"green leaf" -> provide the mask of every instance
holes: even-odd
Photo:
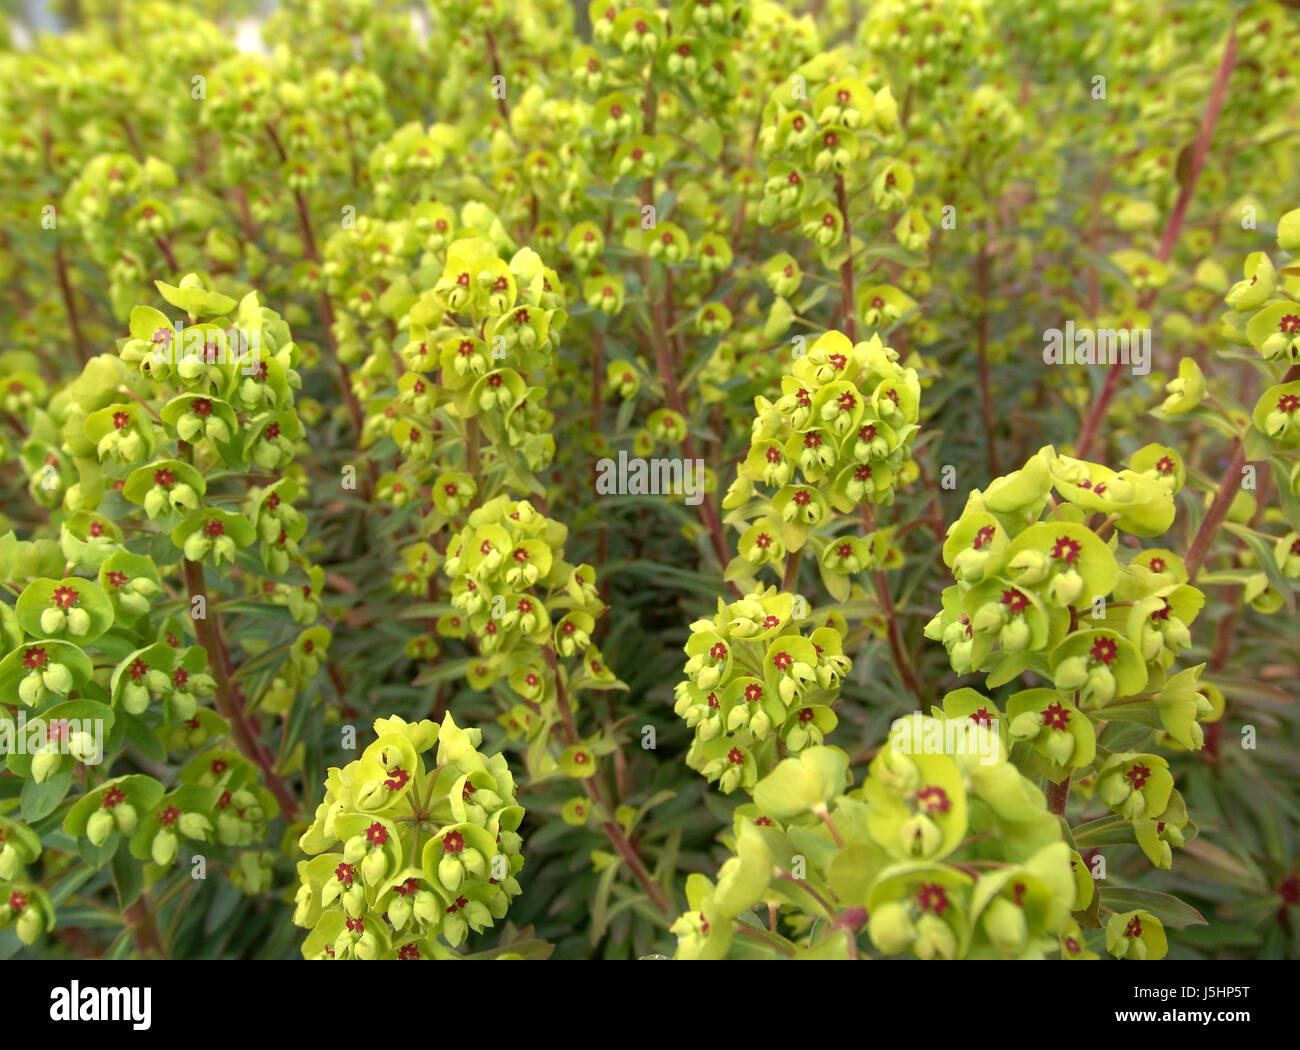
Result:
[[[132,857],[124,839],[121,846],[111,862],[112,877],[123,912],[138,900],[143,889],[143,865]]]
[[[41,783],[29,779],[24,784],[21,797],[23,819],[29,823],[37,821],[53,812],[68,794],[72,783],[72,772],[68,771],[53,776]]]
[[[1146,910],[1167,926],[1179,928],[1209,924],[1195,908],[1168,894],[1136,888],[1104,888],[1101,892],[1102,902],[1106,907],[1118,913],[1136,910]]]

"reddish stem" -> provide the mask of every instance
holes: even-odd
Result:
[[[230,663],[220,629],[220,613],[214,609],[207,609],[211,616],[192,620],[200,643],[207,652],[210,671],[216,683],[215,702],[219,712],[230,725],[237,749],[262,769],[266,785],[279,802],[286,819],[291,823],[299,817],[300,807],[274,768],[274,758],[269,750],[259,743],[243,708],[242,695],[229,672]],[[189,597],[203,596],[206,602],[205,574],[201,563],[183,559],[184,573]]]
[[[1239,439],[1234,442],[1234,454],[1224,479],[1192,542],[1185,563],[1189,583],[1193,583],[1208,554],[1211,542],[1226,518],[1232,502],[1241,485],[1243,469],[1245,465],[1245,444]]]
[[[1164,263],[1170,259],[1208,153],[1213,135],[1226,97],[1228,82],[1236,62],[1238,45],[1235,24],[1225,48],[1207,103],[1199,132],[1193,146],[1189,173],[1164,229],[1157,255],[1159,262]],[[1117,362],[1112,365],[1106,381],[1085,422],[1074,454],[1079,458],[1086,458],[1116,387],[1121,364]],[[1144,310],[1154,301],[1156,290],[1152,289],[1142,295],[1137,308]]]

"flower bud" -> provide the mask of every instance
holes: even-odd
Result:
[[[394,929],[400,932],[405,926],[411,917],[413,909],[412,903],[405,897],[397,895],[387,909],[388,918]]]
[[[163,867],[169,866],[174,860],[177,852],[178,842],[177,836],[169,830],[162,830],[154,838],[151,845],[151,855],[154,862]]]
[[[354,882],[349,888],[345,890],[342,896],[343,907],[348,916],[352,918],[357,918],[366,912],[366,901],[364,888],[360,882]]]
[[[1053,579],[1049,589],[1053,600],[1062,605],[1073,605],[1083,593],[1085,582],[1082,575],[1072,570],[1057,574]]]
[[[1031,640],[1031,631],[1029,626],[1022,617],[1017,617],[1006,624],[999,633],[999,641],[1002,648],[1010,653],[1020,652],[1028,646]]]
[[[389,859],[383,849],[374,849],[365,856],[361,863],[361,869],[362,879],[365,883],[373,885],[381,881],[386,871]]]
[[[171,709],[173,721],[187,722],[194,718],[197,708],[197,700],[193,695],[187,692],[176,691],[171,696]]]
[[[95,847],[102,846],[114,829],[114,819],[111,811],[100,808],[93,813],[87,822],[85,832],[87,837]]]
[[[128,803],[123,802],[113,807],[112,812],[117,829],[124,835],[130,835],[134,833],[138,823],[138,814],[134,807]]]
[[[1032,586],[1044,581],[1050,570],[1050,561],[1041,551],[1026,549],[1017,554],[1007,565],[1015,583],[1022,586]]]
[[[344,861],[349,864],[354,864],[361,860],[369,851],[369,845],[364,835],[358,834],[347,840],[344,846],[343,855]]]
[[[43,611],[40,618],[40,625],[43,632],[47,634],[53,634],[61,631],[66,622],[66,616],[62,609],[52,606]]]
[[[82,608],[73,608],[66,615],[66,624],[69,634],[78,637],[84,636],[89,630],[91,623],[89,614]]]
[[[871,912],[868,923],[868,933],[872,941],[880,952],[887,955],[897,954],[903,951],[912,943],[916,936],[916,929],[904,906],[900,902],[890,901],[877,907]]]
[[[11,845],[6,844],[0,847],[0,880],[13,880],[17,878],[24,866],[17,852]]]
[[[981,924],[986,934],[994,944],[1005,951],[1016,952],[1022,951],[1028,941],[1028,930],[1023,910],[1012,902],[1003,897],[996,897],[986,909],[982,917]]]
[[[216,829],[218,842],[222,845],[228,847],[237,845],[242,833],[243,821],[233,814],[224,812],[218,815]]]
[[[378,943],[374,933],[367,930],[356,943],[353,950],[356,958],[364,960],[373,960],[378,952]]]
[[[443,886],[450,892],[457,892],[464,878],[464,867],[458,858],[449,854],[444,854],[438,865],[438,877]]]
[[[181,815],[178,821],[178,829],[183,836],[192,839],[206,840],[208,834],[213,830],[211,824],[206,817],[201,814],[193,812],[189,812]]]
[[[93,764],[97,760],[102,757],[92,735],[83,731],[79,731],[70,735],[68,742],[68,753],[81,762]]]
[[[1120,805],[1127,799],[1131,792],[1131,787],[1120,773],[1112,773],[1101,780],[1098,786],[1098,791],[1102,800],[1107,806],[1114,808]]]
[[[1071,691],[1079,688],[1089,680],[1086,658],[1080,656],[1073,656],[1059,662],[1055,672],[1054,683],[1057,688],[1064,691]]]
[[[74,682],[70,671],[65,664],[55,662],[48,665],[43,671],[41,677],[42,682],[46,689],[56,694],[65,695],[72,689]]]
[[[151,519],[156,517],[163,510],[167,500],[167,492],[159,486],[155,486],[146,493],[143,504],[147,515]]]
[[[958,947],[957,938],[950,927],[940,918],[931,914],[923,914],[917,922],[917,937],[912,949],[919,958],[929,960],[937,956],[946,959],[956,958]]]
[[[1012,738],[1017,740],[1034,739],[1042,729],[1043,723],[1043,718],[1041,714],[1035,711],[1025,711],[1011,720],[1009,726],[1009,732]]]
[[[1093,699],[1104,705],[1116,695],[1117,685],[1114,675],[1103,666],[1090,671],[1088,678],[1088,685]]]
[[[198,505],[197,493],[190,485],[182,483],[174,486],[169,495],[169,500],[174,509],[181,510],[195,510]]]
[[[135,715],[141,714],[148,708],[150,698],[147,690],[137,683],[132,682],[123,687],[122,698],[124,709],[129,713]]]
[[[1049,758],[1060,767],[1066,765],[1074,753],[1076,746],[1076,739],[1066,730],[1054,729],[1049,731],[1045,745],[1045,750]]]
[[[33,756],[31,763],[31,775],[33,780],[38,783],[43,783],[59,763],[62,756],[52,751],[44,751]]]
[[[43,931],[44,923],[42,916],[34,907],[28,906],[23,912],[16,925],[19,938],[24,944],[29,945],[33,944]]]
[[[430,891],[421,889],[415,896],[413,907],[413,911],[416,918],[428,925],[437,927],[440,916],[437,897]]]
[[[994,602],[988,602],[979,608],[972,620],[970,626],[975,633],[984,634],[1000,631],[1005,622],[1002,603]]]
[[[33,671],[20,681],[18,689],[18,695],[23,704],[29,707],[34,707],[43,699],[47,692],[43,682],[41,673]]]

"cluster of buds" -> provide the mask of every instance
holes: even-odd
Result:
[[[842,620],[837,628],[832,621],[806,635],[801,631],[803,616],[795,616],[796,596],[770,588],[727,605],[720,599],[715,617],[693,622],[686,646],[685,680],[676,686],[674,710],[695,732],[686,762],[729,793],[740,787],[750,789],[776,762],[781,750],[792,754],[821,743],[838,722],[833,710],[841,681],[852,665],[843,652]]]
[[[824,579],[847,597],[849,576],[883,565],[893,559],[888,533],[881,531],[859,536],[842,533],[832,511],[847,515],[873,504],[892,504],[896,485],[910,479],[917,470],[909,455],[918,428],[920,388],[915,369],[900,367],[897,353],[882,344],[878,336],[855,345],[839,332],[828,332],[816,341],[781,381],[781,395],[775,402],[756,396],[750,448],[723,503],[728,522],[741,529],[739,556],[756,569],[768,563],[779,569],[787,556],[810,544],[819,557]],[[777,490],[766,497],[756,486]]]
[[[1268,376],[1274,383],[1259,397],[1252,414],[1253,424],[1291,464],[1288,494],[1283,497],[1294,526],[1296,499],[1300,497],[1300,460],[1294,452],[1300,447],[1300,382],[1288,381],[1300,359],[1300,302],[1294,277],[1294,258],[1300,254],[1300,208],[1283,215],[1278,223],[1278,246],[1291,256],[1291,266],[1276,267],[1265,252],[1254,252],[1245,259],[1243,279],[1232,286],[1225,298],[1231,309],[1221,316],[1221,334],[1239,346],[1253,348],[1261,357]]]
[[[505,916],[510,900],[521,891],[515,876],[523,866],[522,840],[517,831],[525,810],[514,799],[515,784],[503,755],[485,756],[480,752],[481,730],[458,728],[448,713],[440,727],[428,720],[413,724],[395,717],[375,721],[376,739],[357,760],[328,772],[325,797],[299,844],[313,859],[298,863],[301,881],[293,922],[310,930],[302,949],[305,958],[411,959],[455,957],[435,940],[439,935],[453,948]],[[437,764],[429,769],[421,755],[437,744]]]
[[[1202,724],[1222,716],[1213,685],[1199,681],[1204,664],[1174,674],[1170,668],[1191,643],[1190,627],[1204,603],[1176,553],[1158,547],[1142,550],[1125,563],[1116,558],[1117,544],[1103,538],[1111,527],[1142,537],[1159,536],[1173,523],[1173,499],[1185,472],[1176,450],[1149,445],[1133,455],[1130,468],[1119,472],[1042,449],[1021,469],[971,493],[962,515],[949,528],[942,554],[957,582],[943,593],[942,609],[926,627],[927,638],[942,640],[957,673],[985,672],[1005,682],[1028,670],[1052,684],[1012,694],[1003,714],[996,704],[970,689],[949,695],[948,715],[996,724],[1009,742],[1031,744],[1022,767],[1060,784],[1075,771],[1091,771],[1098,759],[1096,735],[1103,721],[1158,722],[1169,746],[1197,750],[1205,744]],[[1169,776],[1151,773],[1164,760],[1154,759],[1140,776],[1165,785],[1163,795],[1134,793],[1135,784],[1108,773],[1103,801],[1133,822],[1136,839],[1156,866],[1169,867],[1171,845],[1182,846],[1186,812]],[[1170,820],[1159,821],[1167,804],[1172,806]],[[1102,771],[1108,771],[1117,756],[1107,757]]]
[[[1001,735],[984,733],[965,717],[923,717],[898,720],[860,787],[849,791],[848,755],[832,747],[814,747],[781,762],[753,787],[753,802],[736,810],[733,855],[721,867],[716,884],[698,874],[687,881],[688,911],[674,923],[678,958],[721,958],[730,951],[737,922],[755,906],[781,907],[796,935],[807,935],[827,913],[813,901],[831,902],[846,939],[864,928],[873,949],[884,957],[907,953],[922,959],[1038,959],[1084,947],[1071,910],[1086,905],[1057,821],[1048,813],[1042,793],[1009,762]],[[850,957],[846,942],[831,939],[820,948],[835,957]],[[974,819],[998,831],[993,837],[970,836]],[[937,752],[928,741],[960,741],[949,753]],[[849,866],[858,874],[850,880],[839,877]]]
[[[128,153],[101,153],[88,160],[68,188],[61,207],[75,216],[90,255],[110,276],[108,294],[116,312],[124,317],[144,275],[139,261],[148,258],[159,267],[166,265],[159,243],[165,243],[175,224],[174,209],[167,199],[175,194],[179,178],[169,163],[150,155],[141,162]]]
[[[38,861],[41,851],[40,838],[30,827],[16,820],[0,815],[0,931],[14,926],[19,938],[25,945],[31,945],[43,934],[54,927],[55,909],[49,896],[41,887],[26,881],[26,866]]]
[[[950,100],[968,83],[970,71],[988,63],[985,46],[989,33],[985,19],[986,5],[980,0],[884,0],[872,6],[868,15],[860,24],[857,35],[860,43],[891,66],[912,92],[939,101]]]
[[[117,665],[110,680],[110,690],[114,704],[133,716],[140,716],[154,704],[162,704],[167,723],[187,723],[195,717],[200,699],[210,698],[215,693],[215,680],[207,671],[207,653],[201,646],[173,647],[164,642],[157,642],[127,654]]]
[[[842,236],[844,219],[831,191],[831,179],[857,167],[870,171],[875,166],[895,160],[884,156],[869,163],[862,151],[898,129],[897,106],[888,83],[874,90],[852,75],[836,77],[829,62],[819,68],[805,65],[793,81],[786,79],[773,91],[765,107],[757,145],[768,163],[758,221],[768,225],[797,218],[809,239],[824,249],[834,246]]]
[[[592,688],[610,688],[618,683],[591,638],[597,618],[605,610],[595,586],[595,575],[588,565],[573,566],[563,560],[567,527],[537,511],[530,502],[500,495],[470,512],[461,531],[450,539],[443,568],[450,581],[452,612],[439,619],[437,629],[444,637],[473,638],[480,659],[470,664],[469,681],[475,689],[485,689],[500,677],[507,677],[512,688],[532,703],[554,699],[554,678],[539,649],[549,646],[560,659],[581,658],[581,683]]]

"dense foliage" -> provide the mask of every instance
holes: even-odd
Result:
[[[1300,956],[1300,726],[1294,713],[1296,580],[1300,580],[1300,76],[1300,11],[1281,1],[755,0],[435,1],[290,0],[259,26],[265,49],[239,49],[230,5],[83,2],[64,33],[4,27],[0,319],[0,955],[357,958],[630,957],[1211,958]]]

